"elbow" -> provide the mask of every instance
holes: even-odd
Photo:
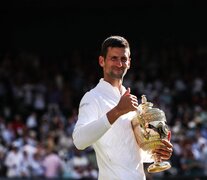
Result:
[[[73,143],[78,150],[84,150],[86,147],[79,142],[75,140],[73,140]]]
[[[85,144],[81,142],[81,139],[77,138],[75,133],[73,133],[73,143],[75,147],[79,150],[83,150],[88,146],[83,145]]]

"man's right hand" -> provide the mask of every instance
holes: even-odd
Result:
[[[138,101],[136,96],[131,94],[130,93],[130,88],[128,88],[125,93],[124,93],[120,99],[119,103],[110,111],[107,114],[108,119],[111,124],[113,124],[116,120],[117,119],[122,115],[127,113],[131,111],[136,111],[138,108]]]
[[[127,113],[131,111],[134,111],[138,109],[138,101],[136,96],[131,94],[130,93],[130,88],[128,88],[124,94],[122,96],[119,102],[116,107],[116,108],[122,115]]]

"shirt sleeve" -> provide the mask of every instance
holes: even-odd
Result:
[[[106,115],[107,114],[100,116],[98,103],[97,102],[94,97],[90,96],[87,93],[82,99],[80,104],[79,109],[78,119],[73,132],[73,140],[74,144],[78,149],[82,150],[90,146],[100,138],[104,135],[104,134],[111,126]]]

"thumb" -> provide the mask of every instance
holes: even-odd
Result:
[[[131,91],[132,90],[128,87],[125,93],[123,94],[125,95],[129,95]]]

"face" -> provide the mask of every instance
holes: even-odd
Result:
[[[99,58],[99,63],[102,68],[103,66],[104,78],[105,80],[110,82],[114,80],[122,80],[127,71],[130,67],[130,63],[131,59],[130,56],[130,52],[128,48],[109,47],[108,50],[106,57],[107,58],[105,58],[101,56]]]

